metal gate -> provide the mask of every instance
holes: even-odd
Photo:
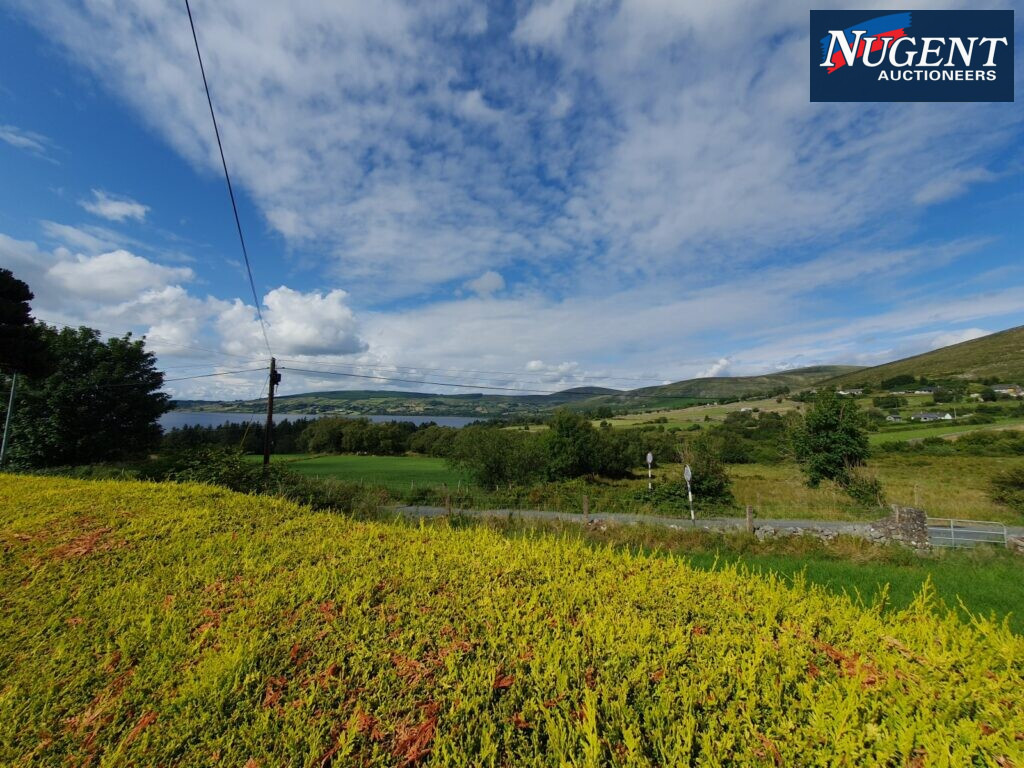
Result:
[[[997,522],[927,517],[927,526],[929,541],[932,546],[949,547],[965,547],[976,546],[980,544],[994,544],[1007,546],[1007,531],[1005,525]]]

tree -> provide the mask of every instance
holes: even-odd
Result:
[[[810,486],[816,487],[822,479],[830,479],[845,485],[853,479],[852,469],[864,464],[869,452],[863,416],[854,400],[839,397],[834,389],[828,388],[820,391],[800,424],[796,428],[793,441],[796,457],[803,467]]]
[[[723,443],[708,433],[703,433],[688,441],[680,452],[680,457],[684,463],[691,467],[692,477],[690,483],[697,506],[730,504],[733,500],[731,489],[731,480],[722,459],[722,451]]]
[[[30,377],[40,377],[52,372],[53,363],[43,336],[43,328],[36,324],[31,315],[29,303],[34,297],[28,285],[15,277],[10,270],[0,268],[0,371],[11,374],[17,373]]]
[[[155,356],[144,349],[144,342],[127,336],[102,341],[98,331],[87,328],[57,330],[42,326],[41,336],[55,362],[55,370],[50,376],[27,380],[24,390],[19,388],[19,402],[13,418],[10,457],[15,466],[34,467],[85,464],[126,458],[142,454],[156,447],[162,434],[157,419],[169,409],[169,397],[159,391],[163,385],[163,374],[157,370]]]

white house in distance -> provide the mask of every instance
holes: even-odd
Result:
[[[859,396],[863,394],[863,389],[857,388],[847,389],[838,390],[836,394],[843,396]]]
[[[923,412],[912,415],[911,420],[922,422],[947,421],[952,421],[953,417],[950,413],[924,412]]]
[[[1014,397],[1019,397],[1024,396],[1024,389],[1019,385],[994,385],[992,388],[996,394],[1008,395]]]

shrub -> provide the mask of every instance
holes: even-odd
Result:
[[[1006,505],[1019,512],[1024,513],[1024,467],[1015,467],[994,476],[991,481],[990,496],[993,500]]]
[[[201,487],[0,476],[0,530],[4,531],[5,566],[0,571],[0,667],[5,673],[0,702],[0,765],[154,765],[519,766],[802,766],[1020,766],[1024,711],[1019,705],[1024,638],[983,615],[963,621],[937,607],[927,588],[909,608],[894,614],[795,579],[724,563],[702,572],[680,558],[651,556],[556,536],[509,537],[456,520],[423,528],[347,520],[274,499],[259,499]]]
[[[842,484],[846,482],[853,467],[862,465],[869,454],[869,450],[863,417],[854,400],[839,397],[834,389],[828,388],[819,392],[814,403],[794,432],[793,439],[795,454],[805,471],[809,485],[815,487],[824,479],[830,479]]]
[[[851,471],[840,485],[849,496],[859,505],[871,508],[884,506],[885,500],[881,484],[877,477],[856,471]]]
[[[703,433],[691,439],[680,453],[684,463],[690,466],[692,471],[691,486],[694,495],[695,505],[706,506],[718,506],[732,504],[734,500],[731,489],[731,480],[721,458],[722,443],[709,434]]]

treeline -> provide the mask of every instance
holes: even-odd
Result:
[[[195,449],[202,447],[223,447],[250,454],[263,453],[265,425],[259,416],[254,416],[253,421],[245,423],[226,423],[214,426],[193,425],[174,428],[165,432],[161,440],[161,450],[172,452]],[[273,450],[277,453],[294,453],[303,451],[298,440],[308,426],[314,423],[315,419],[297,419],[276,422],[273,431]]]

